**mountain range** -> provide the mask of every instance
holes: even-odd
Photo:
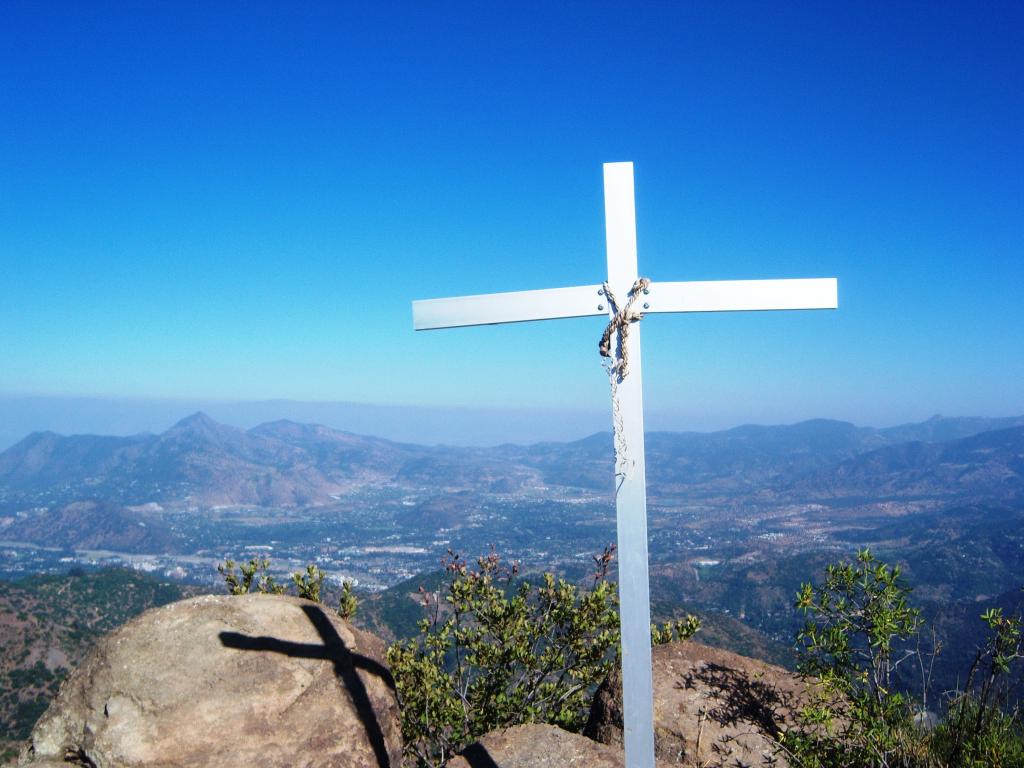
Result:
[[[554,486],[603,493],[610,491],[613,459],[611,434],[602,432],[574,442],[471,448],[413,445],[353,434],[321,426],[277,420],[246,430],[221,424],[198,412],[162,433],[119,437],[34,433],[0,454],[0,510],[27,505],[98,501],[127,505],[157,504],[175,507],[251,506],[296,507],[323,505],[353,489],[382,486],[508,493]],[[880,429],[818,419],[785,426],[744,426],[714,433],[649,433],[645,439],[651,497],[685,494],[694,497],[749,493],[840,499],[861,497],[922,498],[976,494],[995,499],[1016,499],[1024,495],[1024,418],[935,418],[925,422]]]

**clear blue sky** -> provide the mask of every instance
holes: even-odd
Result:
[[[601,162],[635,161],[641,272],[656,280],[838,276],[839,312],[652,317],[643,323],[647,406],[699,427],[827,416],[880,425],[932,415],[1024,413],[1024,147],[1024,7],[1019,3],[301,3],[12,3],[0,11],[0,394],[362,401],[391,404],[606,408],[607,388],[596,352],[600,319],[413,334],[410,299],[600,282],[604,266]]]

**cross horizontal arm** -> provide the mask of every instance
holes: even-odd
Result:
[[[703,312],[759,310],[837,309],[838,291],[836,278],[805,279],[665,282],[651,282],[648,295],[643,296],[643,313],[666,312]],[[415,330],[424,330],[586,316],[604,316],[608,315],[607,302],[598,292],[602,286],[595,285],[413,301],[413,325]]]
[[[419,300],[413,302],[413,330],[422,330],[587,316],[607,316],[604,297],[598,294],[599,285],[489,294],[437,299]]]
[[[838,288],[836,278],[667,282],[651,282],[648,295],[643,296],[643,313],[662,312],[704,312],[758,310],[831,309],[838,308]]]

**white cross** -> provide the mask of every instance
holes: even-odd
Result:
[[[628,373],[613,389],[613,413],[616,423],[616,494],[625,750],[627,768],[654,768],[653,702],[642,388],[639,326],[634,323],[627,337]],[[834,309],[838,307],[836,278],[768,280],[679,282],[651,282],[647,294],[637,297],[634,308],[644,313],[803,309]],[[586,316],[612,315],[612,307],[597,284],[586,286],[413,301],[414,330],[421,330]],[[621,308],[638,278],[633,175],[633,163],[607,163],[604,168],[608,285]]]

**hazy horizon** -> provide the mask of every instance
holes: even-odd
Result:
[[[343,402],[310,402],[286,400],[240,401],[205,399],[114,398],[0,395],[0,452],[34,432],[51,431],[62,435],[83,434],[124,436],[147,432],[160,433],[192,413],[203,412],[218,422],[245,429],[280,419],[319,424],[358,434],[423,445],[445,444],[454,446],[481,447],[509,443],[566,442],[611,430],[610,416],[606,412],[560,409],[446,407]],[[929,414],[876,422],[818,414],[788,419],[726,417],[653,410],[646,415],[646,431],[713,432],[748,425],[780,426],[815,419],[845,421],[860,427],[882,428],[920,422],[938,416],[953,418],[1001,418],[1021,415],[1017,413],[971,413]]]

